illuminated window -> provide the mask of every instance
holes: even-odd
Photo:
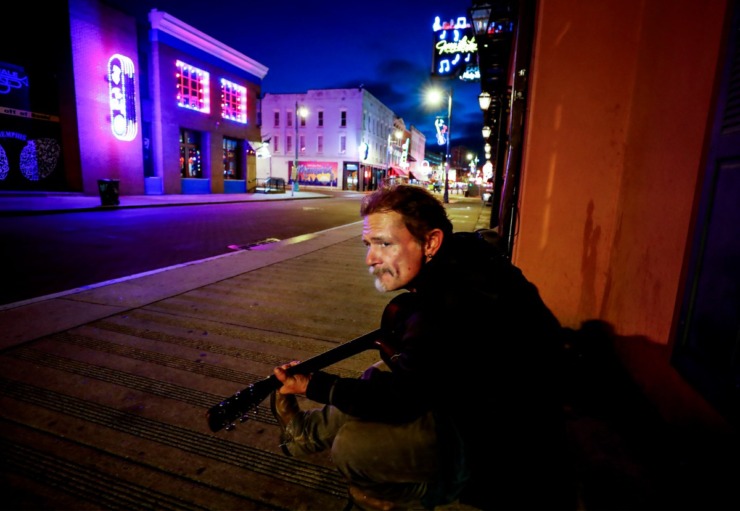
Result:
[[[305,135],[300,135],[299,138],[299,148],[302,153],[306,151],[306,148]]]
[[[345,135],[341,135],[340,138],[340,152],[341,154],[345,154],[346,152],[346,137]]]
[[[274,114],[274,118],[273,123],[274,127],[279,127],[280,125],[280,115],[279,111],[275,111]]]
[[[272,137],[273,145],[273,153],[277,153],[279,150],[279,138],[278,136],[274,136]]]
[[[324,138],[323,135],[318,135],[317,140],[317,152],[319,153],[323,153]]]
[[[115,54],[109,58],[108,65],[109,100],[111,120],[111,128],[115,137],[123,141],[130,141],[134,139],[138,130],[135,99],[135,73],[133,61],[129,58],[119,54]]]
[[[340,115],[341,117],[340,122],[340,126],[342,127],[346,127],[347,125],[347,114],[346,110],[342,110]]]
[[[224,137],[223,142],[223,165],[224,179],[240,179],[239,170],[239,157],[238,148],[239,144],[238,140]]]
[[[181,61],[176,62],[178,70],[176,74],[178,80],[177,89],[177,100],[178,106],[195,110],[204,113],[210,113],[210,96],[209,73],[189,65]]]
[[[290,136],[286,136],[286,153],[290,153],[292,149],[292,137]]]
[[[180,130],[180,159],[181,177],[186,178],[202,178],[201,143],[199,132],[187,130]]]
[[[225,79],[221,79],[221,106],[222,110],[221,114],[223,118],[244,124],[247,124],[247,110],[246,87],[237,84]]]
[[[321,110],[319,110],[318,113],[318,127],[323,127],[324,125],[324,112]]]

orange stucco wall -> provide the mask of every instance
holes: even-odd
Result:
[[[661,344],[669,344],[697,181],[702,170],[702,153],[708,129],[726,5],[724,0],[697,3],[691,0],[541,0],[538,5],[525,132],[518,230],[512,259],[539,288],[544,298],[564,325],[578,327],[584,320],[599,319],[610,323],[619,335],[637,335]]]

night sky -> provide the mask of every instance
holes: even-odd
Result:
[[[432,25],[436,16],[448,21],[465,15],[472,2],[468,0],[376,0],[369,2],[357,2],[350,0],[288,1],[154,0],[105,0],[109,3],[142,18],[153,8],[166,12],[266,66],[269,70],[263,81],[262,93],[302,93],[310,89],[363,87],[404,119],[407,126],[413,125],[426,136],[428,150],[444,153],[444,147],[436,145],[434,122],[436,115],[446,115],[446,104],[433,108],[424,99],[424,90],[430,86],[433,39]],[[477,102],[481,84],[454,80],[441,82],[444,87],[452,86],[454,91],[451,130],[451,146],[464,145],[483,156],[482,115]]]

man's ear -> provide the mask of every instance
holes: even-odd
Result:
[[[433,229],[428,233],[426,237],[426,241],[424,245],[424,253],[427,258],[430,258],[434,256],[440,248],[443,241],[444,235],[443,231],[440,229]]]

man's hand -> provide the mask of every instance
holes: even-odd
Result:
[[[296,374],[292,375],[288,375],[286,371],[287,369],[300,363],[299,361],[294,361],[274,368],[273,372],[276,377],[284,385],[278,390],[282,394],[301,394],[305,395],[310,378],[310,375]]]

